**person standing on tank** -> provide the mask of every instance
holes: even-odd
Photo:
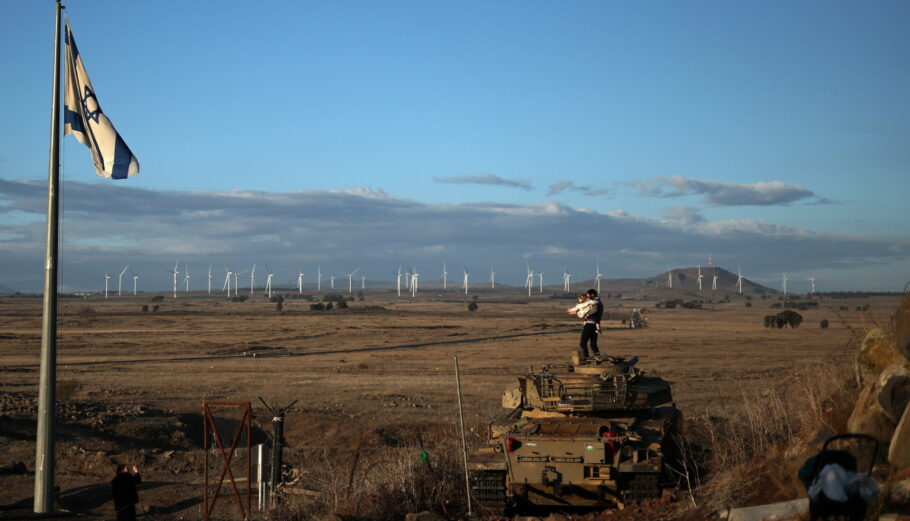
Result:
[[[596,290],[592,288],[587,291],[588,299],[593,302],[590,310],[584,318],[585,321],[582,333],[580,345],[587,358],[587,349],[586,344],[590,343],[591,352],[593,356],[600,356],[598,345],[598,338],[601,328],[601,322],[604,310],[603,304]]]
[[[132,466],[132,473],[127,465],[121,464],[117,466],[117,473],[115,477],[111,482],[114,505],[117,521],[136,521],[136,505],[138,502],[138,495],[136,487],[141,481],[141,476],[137,466]]]

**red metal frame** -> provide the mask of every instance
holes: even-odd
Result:
[[[252,463],[251,444],[251,425],[252,421],[251,402],[213,402],[205,401],[203,405],[204,434],[203,438],[204,448],[204,471],[205,475],[204,484],[204,499],[205,503],[203,520],[209,521],[211,513],[217,500],[226,475],[229,477],[233,493],[244,519],[248,520],[251,516]],[[226,452],[224,444],[218,432],[210,406],[229,406],[242,408],[243,414],[231,441],[230,450]],[[247,470],[247,504],[244,508],[241,494],[238,488],[230,465],[243,432],[243,427],[246,427]],[[209,473],[209,452],[208,443],[210,426],[220,453],[222,462],[224,466],[218,478],[214,493],[211,497],[211,503],[209,492],[210,488]]]

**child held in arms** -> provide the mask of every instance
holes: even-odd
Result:
[[[596,303],[594,300],[589,298],[587,294],[583,293],[577,296],[578,304],[567,310],[567,314],[573,315],[579,318],[585,318],[592,310]]]

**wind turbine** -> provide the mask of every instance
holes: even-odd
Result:
[[[528,289],[528,296],[532,295],[531,294],[531,290],[533,286],[533,283],[534,273],[529,266],[530,265],[526,265],[527,267],[526,286]]]
[[[715,267],[712,271],[712,291],[716,291],[717,289],[717,284],[718,276],[716,272],[716,268]]]
[[[570,288],[571,274],[566,270],[564,270],[563,279],[564,277],[564,292],[568,293],[571,291]]]
[[[399,266],[397,273],[395,273],[396,277],[397,295],[399,298],[401,295],[401,279],[402,275],[401,266]]]
[[[317,290],[321,292],[321,281],[322,275],[321,270],[321,266],[317,266]]]
[[[414,266],[411,271],[411,281],[410,286],[412,298],[416,297],[418,286],[419,274]]]
[[[698,288],[700,292],[702,289],[702,282],[703,276],[701,272],[700,265],[699,263],[698,268],[698,272],[697,276]]]
[[[408,289],[410,288],[411,281],[413,277],[412,276],[412,271],[409,267],[406,272],[405,281],[405,288]]]
[[[542,295],[543,285],[543,272],[538,272],[537,275],[539,279],[539,293],[541,293]]]
[[[122,292],[121,294],[122,277],[129,267],[128,263],[119,274],[118,277],[118,296],[121,296]]]
[[[361,289],[365,289],[365,282],[366,278],[364,273],[362,271],[361,274]]]
[[[188,265],[185,264],[185,274],[184,272],[185,278],[184,277],[185,285],[185,293],[188,293],[189,289],[190,277],[190,275],[188,271]]]
[[[208,272],[208,294],[211,294],[212,274],[212,268],[211,264],[210,264]]]
[[[463,268],[463,274],[464,272],[463,281],[463,285],[464,291],[466,295],[468,294],[469,282],[469,272],[467,268]]]
[[[244,271],[234,273],[234,292],[235,296],[238,295],[239,289],[239,275],[246,273],[249,270],[242,270]]]
[[[443,287],[444,291],[447,290],[447,274],[448,276],[446,263],[444,262],[442,275],[443,277]]]
[[[223,287],[223,292],[226,288],[228,299],[231,295],[230,290],[230,284],[233,272],[225,266],[225,271],[226,275]]]
[[[353,275],[357,273],[361,268],[359,266],[358,268],[351,272],[352,273],[347,274],[347,276],[349,280],[349,294],[353,293],[352,292],[352,279]]]
[[[252,297],[254,293],[254,289],[255,273],[256,264],[255,262],[251,269],[250,296]]]
[[[334,274],[331,274],[330,277],[330,289],[333,290],[335,289],[334,284],[335,278]]]
[[[811,293],[809,294],[815,294],[816,292],[816,279],[814,274],[814,272],[812,277],[807,277],[811,284]]]
[[[267,278],[265,292],[269,300],[271,300],[272,294],[272,284],[273,274],[267,264],[265,265],[267,272]]]
[[[600,281],[601,281],[602,274],[600,271],[599,265],[599,261],[597,261],[596,266],[596,271],[595,284],[598,294],[600,294],[601,290],[601,285]]]
[[[167,270],[172,273],[173,291],[173,298],[177,299],[177,289],[179,270],[179,262],[180,261],[176,262],[173,270]]]
[[[673,284],[673,277],[672,270],[668,270],[668,276],[667,287],[672,290]]]
[[[297,278],[297,286],[299,295],[302,295],[303,283],[303,281],[304,275],[302,271],[298,269]]]
[[[491,272],[490,277],[491,289],[495,289],[495,272],[492,266],[491,267]]]
[[[743,293],[742,286],[743,276],[742,278],[741,271],[741,267],[738,267],[738,277],[737,281],[738,293],[741,294]]]
[[[104,289],[105,299],[109,298],[108,297],[108,286],[110,277],[108,273],[106,272],[105,271],[104,278]]]
[[[786,274],[784,271],[782,281],[782,290],[785,297],[788,293],[788,279]]]

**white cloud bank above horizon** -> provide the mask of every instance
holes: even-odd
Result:
[[[176,260],[192,265],[194,285],[203,283],[203,273],[211,263],[220,274],[221,265],[244,265],[265,261],[275,269],[308,271],[318,265],[337,274],[362,266],[370,279],[387,280],[399,264],[421,266],[426,280],[438,279],[436,264],[446,260],[450,266],[473,266],[478,273],[497,267],[497,281],[521,284],[526,258],[545,271],[584,270],[598,257],[613,277],[652,276],[669,267],[693,265],[711,252],[719,264],[740,265],[751,276],[806,271],[841,273],[837,288],[829,281],[828,289],[901,289],[910,247],[910,238],[820,234],[802,228],[749,220],[708,221],[693,207],[670,207],[663,222],[632,215],[623,210],[595,211],[570,207],[552,200],[528,205],[497,202],[453,204],[426,204],[365,187],[328,191],[267,192],[263,191],[159,191],[131,187],[126,184],[66,182],[63,189],[62,283],[69,288],[96,288],[104,271],[116,272],[129,262],[140,275],[159,280],[154,287],[165,288],[164,270]],[[0,180],[0,285],[31,292],[41,287],[46,189],[43,182]]]

